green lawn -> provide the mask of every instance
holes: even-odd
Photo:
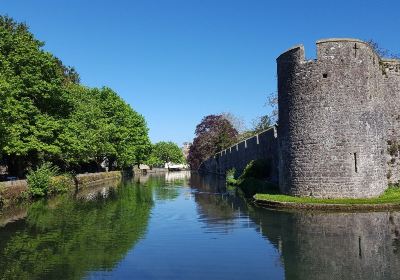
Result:
[[[257,194],[253,197],[257,200],[262,200],[280,202],[289,202],[311,204],[373,204],[381,204],[396,203],[400,204],[400,187],[390,187],[380,196],[375,198],[359,199],[352,199],[348,198],[344,199],[325,199],[306,197],[296,197],[287,195],[279,194]]]

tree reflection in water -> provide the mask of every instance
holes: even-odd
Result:
[[[127,186],[113,189],[108,198],[98,197],[89,201],[74,200],[67,196],[60,197],[50,201],[38,201],[30,206],[25,220],[10,224],[0,230],[0,275],[2,279],[65,279],[81,279],[89,270],[111,270],[139,240],[145,234],[152,204],[151,188]]]
[[[174,273],[187,273],[182,276],[198,275],[210,276],[229,277],[240,275],[249,268],[258,276],[267,274],[283,277],[283,269],[286,279],[400,279],[400,212],[335,213],[303,211],[277,211],[253,207],[240,197],[226,192],[224,179],[213,176],[206,176],[172,173],[147,176],[138,176],[124,186],[108,189],[100,188],[97,193],[83,193],[75,200],[68,197],[60,197],[53,200],[36,202],[29,207],[26,218],[0,228],[0,279],[60,279],[80,279],[94,272],[109,271],[112,277],[117,263],[126,258],[140,239],[144,238],[148,225],[151,211],[162,211],[152,214],[151,230],[142,244],[145,249],[135,251],[130,259],[147,266],[145,271],[129,266],[126,270],[134,275],[180,276]],[[169,261],[154,267],[154,260],[161,251]],[[230,268],[231,274],[213,263],[215,255],[219,257],[225,268]],[[16,209],[15,215],[20,217],[26,210]],[[198,259],[209,269],[203,271],[198,264]],[[187,267],[181,267],[182,261]]]

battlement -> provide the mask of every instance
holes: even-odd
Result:
[[[305,55],[305,49],[303,45],[297,45],[282,53],[277,59],[278,65],[282,63],[285,64],[292,63],[296,64],[318,62],[322,61],[339,59],[343,60],[347,58],[348,60],[353,59],[369,59],[373,62],[386,59],[381,58],[370,45],[369,43],[358,39],[346,38],[330,38],[316,41],[317,53],[316,60],[306,60]]]
[[[279,183],[282,192],[300,196],[327,197],[369,197],[378,195],[384,191],[387,186],[387,160],[385,152],[387,148],[387,123],[393,123],[390,131],[398,131],[397,123],[400,118],[397,107],[400,81],[400,61],[381,58],[369,43],[357,39],[341,38],[333,38],[316,41],[317,56],[315,60],[306,61],[304,46],[295,46],[279,56],[277,60],[278,68],[278,93],[279,123],[278,138],[280,155],[279,162]],[[394,178],[398,175],[388,174]],[[389,105],[394,108],[388,110]],[[393,139],[398,137],[394,134]],[[391,170],[397,171],[396,167]]]
[[[301,45],[297,45],[289,49],[283,53],[277,58],[277,62],[278,64],[280,63],[297,62],[301,62],[305,61],[305,51],[304,46],[300,44]]]
[[[217,153],[201,163],[200,169],[211,173],[224,174],[229,170],[234,168],[239,176],[243,170],[244,170],[248,163],[254,160],[261,159],[266,160],[271,163],[271,168],[269,176],[272,181],[277,183],[278,177],[278,158],[277,127],[274,126],[242,141],[237,143],[230,147]]]
[[[251,160],[262,159],[271,162],[271,179],[279,183],[280,192],[297,196],[306,196],[326,198],[363,198],[377,196],[384,192],[389,183],[400,183],[400,60],[381,58],[369,43],[357,39],[333,38],[316,41],[317,56],[315,60],[306,60],[304,45],[295,46],[282,53],[277,59],[279,128],[275,127],[260,133],[216,154],[202,163],[200,169],[224,175],[227,170],[234,168],[240,173]]]

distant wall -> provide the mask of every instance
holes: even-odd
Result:
[[[92,186],[97,184],[102,183],[107,180],[111,180],[115,179],[119,180],[121,179],[123,175],[121,171],[112,171],[108,172],[94,173],[80,174],[76,176],[77,187],[78,191],[84,188]]]
[[[92,187],[105,182],[108,180],[121,180],[123,175],[121,171],[112,171],[110,172],[93,173],[81,174],[77,175],[75,182],[71,181],[70,192],[80,191],[83,189]],[[24,198],[24,194],[28,189],[28,185],[26,180],[18,180],[16,181],[0,182],[0,208],[10,206],[16,203]]]
[[[199,170],[211,173],[225,175],[227,170],[235,168],[238,173],[241,173],[250,161],[258,159],[265,159],[271,162],[272,169],[271,172],[271,181],[278,182],[278,152],[277,131],[276,126],[267,130],[234,145],[218,153],[214,156],[208,159],[201,164]]]

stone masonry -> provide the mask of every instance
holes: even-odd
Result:
[[[220,155],[206,161],[205,166],[209,166],[214,160],[214,167],[208,170],[223,173],[230,168],[243,165],[244,158],[249,161],[256,158],[267,158],[274,159],[273,164],[277,164],[275,169],[278,174],[280,190],[284,193],[299,196],[308,196],[329,198],[346,197],[372,197],[381,194],[390,183],[399,183],[400,176],[400,60],[389,60],[379,57],[370,45],[362,41],[354,39],[330,39],[317,41],[317,59],[306,61],[304,48],[302,45],[291,48],[277,58],[279,122],[276,138],[270,136],[269,141],[261,144],[270,146],[257,149],[264,154],[248,156],[231,156],[223,150]],[[258,153],[250,148],[249,153]]]
[[[271,172],[270,176],[272,181],[278,183],[278,154],[276,151],[278,150],[277,131],[276,127],[271,128],[243,141],[236,144],[229,148],[218,153],[214,156],[203,162],[199,169],[212,173],[220,174],[224,175],[230,169],[235,168],[238,174],[242,172],[248,163],[253,160],[261,159],[265,159],[271,162]]]

